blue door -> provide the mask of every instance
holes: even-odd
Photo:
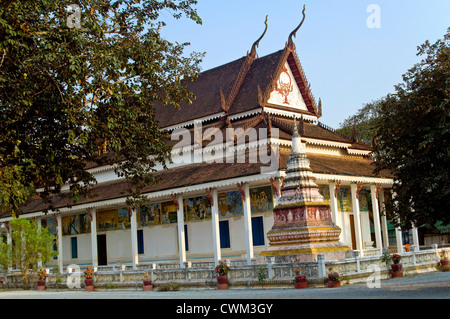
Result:
[[[224,220],[219,222],[220,243],[220,247],[223,248],[230,248],[230,239],[229,228],[229,224],[228,220]]]
[[[144,254],[144,243],[143,234],[143,230],[138,230],[137,233],[137,240],[138,250],[138,254]]]
[[[184,226],[185,242],[185,250],[188,251],[189,251],[188,238],[188,231],[186,223]]]
[[[263,218],[264,217],[261,216],[257,217],[253,217],[252,220],[253,245],[255,246],[263,245],[265,244],[264,239],[264,231]]]

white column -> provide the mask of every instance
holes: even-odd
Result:
[[[412,231],[413,243],[414,247],[415,245],[415,250],[416,252],[419,251],[419,244],[418,229],[417,227],[413,227],[411,231]]]
[[[97,240],[97,226],[96,209],[90,209],[91,221],[91,246],[92,262],[92,266],[94,269],[98,267],[98,261]]]
[[[330,181],[329,184],[330,205],[330,206],[332,214],[332,219],[334,223],[338,226],[340,226],[340,222],[338,220],[338,212],[337,199],[334,195],[336,184],[334,181]]]
[[[375,237],[376,243],[376,247],[382,254],[382,247],[383,249],[382,240],[380,223],[379,208],[377,194],[377,189],[376,185],[372,184],[371,186],[370,184],[370,188],[372,203],[372,207],[374,223]]]
[[[402,253],[403,251],[403,244],[402,235],[402,231],[400,227],[397,227],[395,231],[396,235],[396,239],[397,251],[398,253]]]
[[[359,200],[357,196],[356,197],[357,185],[353,183],[352,182],[351,187],[352,207],[354,219],[355,236],[356,244],[356,249],[360,251],[360,256],[364,255],[363,254],[362,240],[361,223],[360,217]]]
[[[12,239],[11,229],[9,228],[7,230],[7,242],[8,246],[10,243],[11,245]],[[12,266],[11,265],[8,267],[8,271],[11,271],[12,270]],[[8,221],[7,223],[9,223]],[[10,227],[12,226],[8,226]]]
[[[332,213],[332,217],[333,221],[337,226],[341,228],[341,232],[339,238],[339,239],[342,243],[346,237],[345,236],[346,228],[343,226],[344,224],[338,210],[337,199],[335,195],[336,184],[334,181],[330,181],[329,184],[330,202],[330,206]]]
[[[56,217],[57,223],[57,237],[58,257],[58,264],[61,274],[63,271],[63,258],[62,231],[62,219],[60,214],[59,213]]]
[[[211,191],[212,199],[211,207],[212,215],[212,232],[213,240],[214,260],[216,266],[218,264],[220,259],[221,259],[220,236],[219,221],[218,198],[218,193],[216,188]]]
[[[251,260],[254,256],[253,245],[252,226],[251,217],[251,207],[250,198],[249,185],[248,183],[244,183],[243,187],[245,198],[243,202],[244,212],[244,227],[246,239],[247,264],[251,265]]]
[[[182,195],[177,195],[176,199],[178,203],[177,215],[178,235],[179,250],[180,266],[182,268],[184,268],[184,264],[186,261],[186,251],[185,240],[184,219],[184,214],[183,199]]]
[[[383,238],[382,239],[383,244],[383,248],[388,249],[389,245],[389,232],[387,222],[385,206],[385,198],[383,190],[381,190],[378,195],[379,196],[380,210],[381,214],[382,234]]]
[[[138,246],[137,239],[137,209],[133,209],[135,208],[129,210],[131,216],[130,220],[131,224],[131,253],[133,269],[136,270],[139,263],[138,255],[138,251],[137,244]]]
[[[40,230],[42,226],[41,219],[42,218],[37,218],[36,221],[36,225],[37,223],[38,230]],[[42,266],[42,262],[40,259],[38,262],[38,268],[40,269]]]

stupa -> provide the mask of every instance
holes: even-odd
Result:
[[[287,165],[286,176],[284,180],[284,185],[281,189],[282,194],[276,206],[273,210],[274,218],[274,225],[267,235],[270,244],[268,248],[261,252],[260,256],[274,256],[276,262],[316,262],[318,254],[323,254],[326,260],[333,260],[351,257],[351,249],[339,241],[341,229],[333,223],[329,204],[325,202],[324,198],[319,192],[319,188],[312,173],[308,159],[301,143],[301,137],[298,131],[295,118],[294,120],[292,142],[292,146]]]

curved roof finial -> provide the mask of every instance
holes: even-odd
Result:
[[[260,40],[263,38],[267,30],[268,26],[267,22],[268,18],[267,14],[266,16],[265,23],[265,29],[262,35],[256,40],[252,46],[250,53],[248,55],[254,58],[256,57],[256,49],[259,45]]]
[[[290,49],[294,49],[295,46],[293,42],[293,37],[297,36],[296,35],[296,33],[302,25],[305,19],[305,6],[304,4],[302,12],[303,16],[302,20],[298,26],[291,32],[289,36],[287,45]]]

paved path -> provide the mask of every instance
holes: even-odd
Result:
[[[37,291],[33,290],[25,291],[14,291],[8,290],[0,291],[0,299],[105,299],[109,300],[120,299],[157,299],[190,300],[208,299],[219,300],[240,300],[285,299],[408,299],[450,299],[450,272],[436,272],[413,276],[379,281],[378,287],[372,288],[368,287],[367,283],[349,285],[338,288],[311,288],[305,289],[281,288],[259,289],[261,288],[220,290],[210,289],[183,290],[172,292],[158,292],[157,290],[145,292],[137,289],[108,289],[86,292],[82,289],[76,290],[55,290]],[[372,285],[376,285],[375,281]]]

